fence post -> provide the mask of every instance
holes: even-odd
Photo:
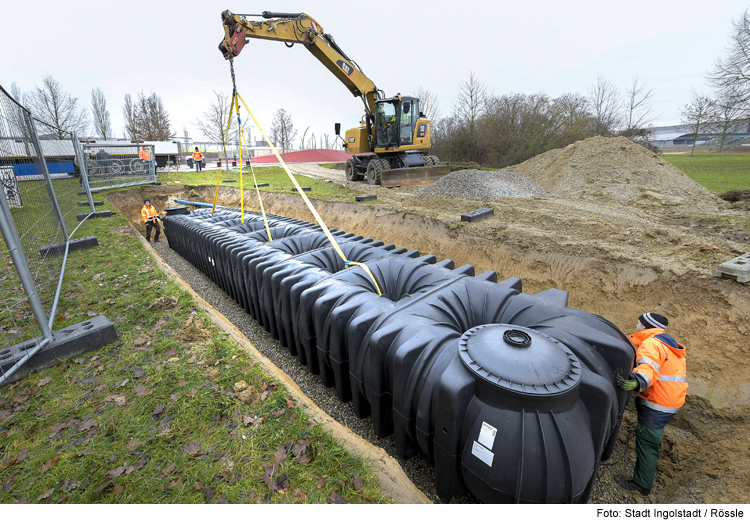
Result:
[[[156,155],[155,144],[150,145],[151,153],[151,163],[149,172],[150,174],[151,180],[154,184],[156,181]]]
[[[52,339],[52,332],[47,322],[46,315],[36,290],[33,277],[25,255],[20,245],[20,241],[5,194],[0,192],[0,209],[2,213],[0,217],[0,230],[5,240],[6,245],[11,256],[23,288],[43,337],[47,339]]]
[[[68,241],[69,238],[64,219],[60,210],[48,170],[45,157],[40,145],[38,136],[33,119],[29,113],[24,112],[25,121],[30,132],[35,149],[40,160],[40,165],[44,176],[45,182],[53,209],[59,220],[65,241]]]
[[[81,175],[81,180],[89,202],[92,212],[96,212],[94,201],[92,196],[88,179],[87,166],[85,162],[84,153],[76,134],[72,132],[71,136],[76,156],[79,162],[79,171]]]

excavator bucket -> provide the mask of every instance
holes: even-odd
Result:
[[[381,171],[381,183],[383,187],[388,188],[413,185],[429,184],[434,182],[451,172],[451,165],[438,165],[434,166],[421,166]]]

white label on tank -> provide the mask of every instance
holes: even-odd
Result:
[[[483,422],[480,432],[479,437],[477,441],[488,449],[492,449],[493,447],[495,436],[496,438],[497,429],[485,422]]]
[[[472,454],[478,458],[490,467],[492,467],[492,463],[494,458],[494,453],[483,446],[479,443],[475,441],[472,448]]]

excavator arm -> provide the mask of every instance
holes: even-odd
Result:
[[[376,108],[376,99],[385,97],[361,70],[338,46],[330,34],[325,34],[322,27],[311,17],[304,13],[280,13],[265,11],[258,15],[237,15],[227,10],[222,13],[225,37],[218,47],[226,59],[237,57],[248,39],[253,38],[285,42],[290,47],[296,44],[302,44],[340,81],[344,84],[354,96],[362,97],[369,120],[374,120]],[[267,20],[248,20],[245,16],[260,16]]]

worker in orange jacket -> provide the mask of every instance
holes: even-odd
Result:
[[[638,422],[636,430],[636,448],[637,458],[632,481],[618,475],[618,483],[627,490],[639,492],[642,496],[648,496],[653,486],[653,482],[665,427],[684,404],[688,387],[686,371],[685,348],[664,331],[668,325],[668,319],[660,314],[650,312],[639,316],[636,333],[630,335],[630,339],[637,348],[635,366],[632,374],[626,379],[621,376],[617,377],[619,387],[624,390],[637,392],[635,403],[638,415]]]
[[[143,221],[146,225],[146,237],[147,241],[150,241],[150,235],[153,227],[155,227],[156,231],[155,233],[154,242],[158,242],[161,230],[158,220],[161,219],[157,212],[148,199],[146,199],[143,206],[141,213]]]
[[[195,147],[195,150],[193,154],[193,159],[196,165],[196,171],[198,172],[202,171],[202,167],[203,155],[201,151],[200,151],[198,147]]]

